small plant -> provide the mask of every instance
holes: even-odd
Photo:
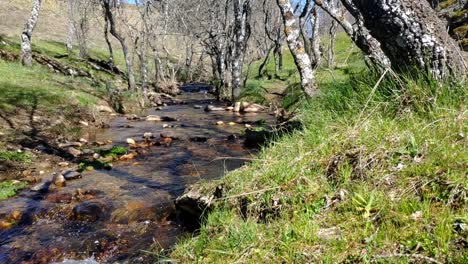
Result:
[[[353,200],[356,210],[363,213],[362,215],[364,219],[369,220],[372,214],[375,210],[374,206],[375,198],[374,194],[372,193],[370,194],[368,199],[364,198],[363,196],[358,193],[355,193]]]
[[[15,181],[8,180],[10,181],[5,181],[0,183],[0,201],[3,200],[7,199],[16,195],[18,191],[19,191],[27,187],[29,185],[25,182]]]
[[[125,147],[119,146],[114,146],[110,149],[106,150],[98,150],[95,152],[99,154],[103,157],[106,157],[111,156],[115,158],[116,158],[121,155],[124,155],[128,153],[128,151]]]
[[[26,163],[31,161],[31,156],[27,153],[23,152],[7,151],[3,151],[5,152],[0,152],[0,160],[9,161],[19,162],[22,163]]]

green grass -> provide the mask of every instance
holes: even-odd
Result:
[[[395,77],[388,74],[379,85],[375,86],[380,75],[366,70],[357,53],[346,67],[339,66],[332,73],[335,78],[330,78],[326,70],[320,69],[317,78],[322,92],[319,97],[298,103],[298,117],[304,125],[304,129],[283,137],[265,147],[252,163],[227,175],[220,180],[200,183],[197,187],[209,194],[214,193],[217,186],[223,185],[223,198],[215,201],[213,210],[205,214],[206,220],[196,235],[181,240],[168,257],[179,263],[254,263],[410,263],[421,261],[418,257],[423,256],[445,263],[468,263],[468,255],[465,248],[468,235],[466,230],[468,206],[468,178],[466,173],[467,155],[466,84],[440,83],[424,75]],[[342,63],[345,55],[341,53],[338,64]]]
[[[115,158],[116,158],[120,155],[123,155],[128,153],[128,149],[122,146],[114,146],[110,149],[106,150],[97,150],[96,153],[99,153],[102,157],[106,157],[111,156]]]
[[[274,77],[275,66],[272,53],[266,68],[269,73],[273,78],[269,79],[265,76],[258,76],[258,69],[263,61],[258,61],[252,64],[249,76],[241,95],[241,100],[249,101],[262,104],[275,103],[283,107],[289,106],[291,102],[295,102],[302,93],[297,93],[297,84],[300,83],[300,78],[291,53],[285,50],[283,59],[284,65],[283,70],[278,73],[279,77]],[[316,76],[317,80],[321,87],[338,85],[348,81],[349,75],[362,71],[365,67],[362,54],[359,49],[354,46],[345,33],[338,33],[335,46],[335,57],[336,65],[335,69],[330,70],[323,65],[318,68]],[[282,93],[286,96],[278,102],[274,102],[272,94],[273,93]],[[328,46],[328,40],[324,38],[323,42],[325,46]],[[324,58],[322,64],[326,63]]]
[[[0,160],[7,161],[12,161],[22,163],[27,163],[31,161],[31,157],[30,154],[24,152],[10,151],[0,151]]]
[[[26,182],[10,181],[3,181],[5,182],[0,182],[0,201],[3,200],[7,199],[16,195],[17,192],[27,187],[28,184]]]

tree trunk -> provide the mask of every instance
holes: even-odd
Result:
[[[336,34],[338,23],[334,20],[333,20],[329,29],[329,38],[330,38],[329,42],[328,53],[327,62],[328,68],[333,69],[335,66],[335,46]]]
[[[294,10],[291,4],[290,0],[277,0],[277,3],[281,11],[285,28],[284,29],[288,45],[300,74],[302,88],[308,96],[312,96],[316,95],[317,91],[315,81],[315,73],[311,67],[311,62],[309,57],[304,48],[304,43],[300,39],[300,29],[297,23],[296,19],[294,15]]]
[[[105,19],[104,28],[104,35],[106,43],[108,47],[109,53],[109,62],[108,60],[109,65],[113,67],[114,65],[114,59],[113,48],[111,43],[109,39],[109,25],[107,16],[105,16],[104,19]]]
[[[249,25],[250,21],[250,0],[233,0],[234,8],[234,29],[235,39],[233,56],[232,61],[232,102],[235,102],[239,97],[241,92],[242,80],[242,72],[244,60],[245,50],[246,52],[247,41],[249,37],[250,31]]]
[[[267,66],[269,62],[270,58],[270,54],[273,49],[274,49],[275,45],[273,44],[268,50],[266,55],[263,61],[259,67],[258,72],[258,77],[262,77],[265,69],[266,74],[268,77],[270,76],[268,72],[268,68]],[[274,53],[273,56],[274,59],[276,64],[276,58]],[[275,67],[276,69],[276,66]]]
[[[339,12],[338,8],[333,7],[330,0],[324,0],[316,3],[337,22],[343,28],[346,33],[368,58],[376,65],[382,68],[387,68],[391,66],[390,61],[383,51],[379,42],[370,34],[368,29],[364,27],[364,24],[362,16],[358,10],[354,8],[350,0],[342,0],[343,3],[348,3],[347,8],[356,20],[356,21],[353,25],[348,21],[345,18],[341,12]]]
[[[67,39],[66,46],[68,53],[72,54],[71,53],[73,49],[73,39],[75,32],[74,28],[73,9],[73,0],[68,0],[67,3],[67,16],[68,14],[67,20],[68,18],[67,25],[68,29],[67,30]]]
[[[312,66],[315,69],[319,67],[321,61],[322,55],[320,49],[320,38],[319,31],[320,23],[320,19],[317,12],[317,7],[314,6],[311,12],[312,19],[313,23],[313,29],[312,36],[310,40],[313,57]]]
[[[110,32],[121,44],[124,57],[126,64],[127,69],[127,73],[128,89],[136,92],[136,87],[132,61],[129,53],[128,46],[125,39],[122,34],[119,33],[116,29],[114,15],[112,12],[111,7],[109,0],[103,0],[102,2],[105,14],[107,17],[110,27]]]
[[[30,17],[26,23],[23,31],[21,37],[21,48],[22,50],[21,61],[24,66],[32,66],[32,53],[31,42],[32,34],[38,20],[40,9],[43,0],[33,0],[33,5]]]
[[[430,71],[436,78],[440,78],[450,75],[464,75],[466,69],[462,57],[462,52],[455,42],[448,34],[444,26],[446,24],[440,20],[427,1],[415,0],[353,0],[352,2],[362,15],[364,25],[381,44],[384,51],[391,61],[393,66],[398,70],[407,70],[413,67],[425,72]],[[349,5],[344,5],[349,9]]]

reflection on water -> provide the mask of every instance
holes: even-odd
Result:
[[[167,106],[162,111],[148,110],[148,114],[174,117],[180,120],[175,122],[163,122],[129,121],[122,116],[111,121],[111,128],[101,131],[90,131],[85,135],[92,141],[101,141],[112,140],[114,145],[126,145],[126,138],[142,139],[142,135],[147,131],[157,135],[164,131],[170,131],[178,137],[169,147],[157,146],[147,149],[147,153],[129,161],[115,163],[113,169],[85,172],[82,179],[67,182],[67,187],[52,190],[46,194],[24,192],[19,197],[0,203],[0,216],[6,216],[15,211],[21,212],[22,216],[17,226],[11,229],[0,232],[0,263],[42,263],[59,262],[65,259],[89,259],[84,263],[107,262],[152,263],[154,257],[142,251],[156,244],[163,248],[169,248],[183,232],[174,217],[173,200],[182,193],[187,185],[202,179],[210,179],[222,176],[224,172],[240,167],[244,162],[234,157],[245,157],[251,155],[252,150],[244,148],[241,139],[228,137],[233,134],[238,135],[244,131],[243,124],[265,119],[271,122],[271,117],[265,114],[241,115],[225,111],[207,113],[200,109],[194,109],[193,105],[203,105],[214,103],[209,96],[203,93],[186,93],[179,97],[188,104]],[[215,125],[216,121],[235,122],[238,124],[219,126]],[[163,124],[170,124],[173,128],[163,128]],[[77,263],[70,260],[63,263]]]

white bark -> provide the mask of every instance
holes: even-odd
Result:
[[[21,48],[22,50],[21,61],[24,66],[32,66],[32,55],[31,40],[34,29],[37,23],[42,2],[42,0],[33,0],[33,5],[30,17],[26,23],[23,31],[21,35]]]
[[[311,62],[309,57],[304,48],[304,43],[300,39],[300,30],[294,15],[294,10],[291,4],[290,0],[277,0],[277,3],[280,8],[282,15],[284,24],[287,43],[290,50],[293,56],[296,65],[299,71],[301,79],[301,86],[304,91],[308,96],[312,96],[316,95],[317,91],[315,81],[315,73],[311,66]]]
[[[339,11],[339,9],[331,4],[331,0],[324,0],[322,1],[317,1],[317,5],[319,6],[335,20],[344,30],[353,41],[374,64],[382,68],[387,68],[391,66],[390,60],[381,48],[381,44],[370,34],[368,29],[364,25],[362,16],[356,8],[353,8],[353,4],[347,0],[342,1],[347,4],[347,8],[357,21],[353,25],[344,17],[343,13]]]
[[[250,15],[250,0],[233,0],[234,6],[234,42],[232,64],[232,102],[234,102],[239,98],[241,90],[242,82],[242,72],[244,60],[244,57],[247,45],[247,41],[250,33],[249,31]]]
[[[67,38],[66,47],[69,53],[71,53],[73,49],[73,39],[75,32],[74,28],[73,15],[73,0],[68,0],[67,3],[67,27]]]
[[[391,61],[395,69],[405,71],[414,67],[424,72],[430,71],[437,78],[442,78],[449,75],[459,75],[464,76],[466,73],[466,67],[461,56],[462,52],[455,42],[447,33],[445,27],[445,23],[440,20],[427,1],[415,0],[353,0],[354,7],[358,10],[362,16],[363,24],[382,45],[382,48]],[[349,5],[345,5],[349,9]]]

